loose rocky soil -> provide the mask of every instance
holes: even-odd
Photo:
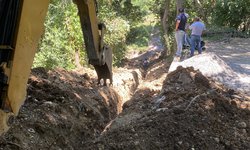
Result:
[[[136,58],[128,58],[124,64],[124,68],[118,68],[114,69],[114,83],[113,87],[96,86],[97,80],[94,70],[83,68],[79,70],[71,71],[66,71],[62,69],[48,70],[41,68],[33,69],[28,82],[28,92],[27,99],[21,109],[19,115],[15,118],[9,131],[0,137],[0,149],[9,150],[23,149],[28,150],[41,149],[41,150],[102,149],[153,149],[188,149],[250,149],[250,100],[245,93],[227,87],[220,82],[203,75],[203,73],[191,67],[186,68],[178,67],[170,73],[167,73],[171,63],[164,60],[158,59],[160,54],[157,51],[140,55]],[[149,67],[145,70],[141,67],[142,55],[147,55],[150,59]]]

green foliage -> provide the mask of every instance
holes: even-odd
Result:
[[[196,16],[200,17],[207,27],[208,30],[211,30],[209,25],[217,25],[217,28],[234,30],[243,31],[247,34],[249,34],[250,30],[250,6],[250,0],[215,0],[217,1],[211,0],[201,0],[197,1],[191,0],[185,0],[183,6],[189,15],[188,23],[192,23],[192,18]],[[176,1],[170,0],[155,0],[153,5],[150,10],[155,13],[159,15],[161,20],[163,20],[164,13],[166,6],[167,2],[170,2],[170,6],[168,10],[167,25],[163,26],[168,29],[167,31],[168,35],[163,35],[165,42],[165,46],[168,47],[168,52],[172,50],[175,40],[174,36],[174,32],[176,12]],[[248,35],[244,35],[243,37],[249,36]],[[219,32],[218,30],[214,32]]]
[[[249,9],[250,3],[250,1],[248,0],[218,0],[215,7],[213,15],[213,20],[217,25],[224,26],[232,27],[236,29],[238,29],[242,23],[248,20],[250,12],[250,7]]]
[[[184,5],[186,12],[187,13],[188,13],[190,17],[189,22],[192,22],[193,18],[197,16],[201,18],[206,24],[211,24],[211,15],[214,8],[214,2],[215,4],[214,0],[204,0],[200,1],[186,0],[184,4]]]
[[[160,23],[163,17],[166,5],[166,0],[155,0],[155,1],[151,7],[151,11],[159,16],[159,21]],[[170,28],[168,30],[169,34],[170,33],[174,31],[175,24],[176,12],[176,1],[171,1],[170,6],[168,18],[168,22],[167,23]]]
[[[77,9],[75,5],[70,1],[64,0],[65,1],[57,0],[52,0],[50,4],[45,23],[45,32],[39,46],[39,50],[36,55],[34,62],[33,67],[45,67],[50,69],[57,67],[62,67],[66,69],[70,69],[75,68],[74,57],[75,59],[75,51],[83,50],[83,39],[80,24],[79,18],[77,14]],[[81,54],[84,59],[85,54],[86,55],[84,51]],[[84,63],[84,60],[81,61]]]
[[[106,31],[104,41],[110,46],[113,51],[113,65],[119,65],[127,52],[127,44],[132,45],[136,45],[137,48],[141,47],[143,48],[149,45],[148,44],[149,35],[154,25],[155,27],[157,17],[148,14],[154,14],[151,10],[154,6],[155,0],[143,0],[145,1],[137,0],[98,0],[98,15],[99,21],[104,23],[106,26]],[[45,32],[39,46],[39,48],[35,58],[33,67],[40,67],[40,66],[48,68],[62,67],[66,69],[71,69],[76,67],[75,60],[75,53],[79,51],[81,52],[81,65],[87,64],[86,61],[86,53],[84,49],[84,45],[82,32],[76,6],[71,0],[51,0],[49,7],[49,9],[45,23]]]
[[[140,9],[143,13],[144,14],[152,14],[152,11],[149,9],[151,9],[153,4],[154,4],[155,0],[132,0],[132,4],[135,6],[139,7]]]
[[[149,31],[151,30],[151,26],[146,26],[142,24],[139,24],[139,25],[131,29],[131,30],[127,38],[128,40],[127,39],[127,44],[134,44],[138,46],[139,47],[148,46],[148,42],[150,35]]]
[[[167,33],[169,34],[165,34],[163,28],[162,23],[163,25],[163,19],[166,6],[167,8],[166,1],[167,0],[155,0],[153,4],[150,9],[151,9],[152,13],[153,12],[159,16],[159,17],[158,21],[159,27],[161,23],[161,38],[164,44],[165,48],[166,48],[164,53],[167,55],[168,55],[172,54],[175,49],[173,48],[175,40],[174,35],[175,24],[176,12],[176,1],[170,0],[170,1],[166,23],[168,27],[167,28]]]
[[[129,46],[129,51],[130,49],[135,50],[144,51],[147,49],[149,40],[150,39],[150,35],[154,28],[155,28],[157,21],[157,19],[155,15],[151,14],[147,15],[146,15],[141,23],[139,23],[135,26],[132,27],[127,37],[127,43]]]
[[[110,20],[108,21],[107,27],[107,32],[105,36],[105,42],[110,46],[113,51],[114,56],[113,60],[114,60],[113,62],[115,66],[119,65],[121,61],[124,57],[126,53],[126,38],[128,33],[130,29],[130,27],[127,21],[122,19],[122,18],[117,17]]]
[[[118,15],[124,18],[129,21],[132,26],[136,24],[141,21],[142,17],[143,18],[145,11],[144,13],[141,9],[141,7],[137,6],[134,4],[133,4],[131,0],[114,0],[112,4],[113,8],[113,9],[117,14]]]
[[[114,9],[113,5],[108,1],[110,0],[101,0],[99,1],[98,2],[98,16],[101,22],[103,22],[106,26],[106,31],[104,39],[105,43],[112,49],[113,53],[113,63],[115,66],[119,65],[121,61],[124,57],[126,53],[127,48],[126,47],[126,39],[127,35],[130,30],[130,25],[128,20],[122,16],[118,15],[118,14]]]
[[[150,31],[152,30],[152,26],[148,26],[141,24],[139,24],[139,25],[131,29],[131,32],[130,30],[128,37],[127,35],[127,39],[128,51],[133,51],[137,50],[138,51],[143,51],[147,50],[149,40],[150,36]]]

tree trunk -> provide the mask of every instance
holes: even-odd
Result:
[[[168,40],[169,23],[168,21],[169,15],[170,6],[171,0],[165,0],[165,5],[164,12],[162,20],[161,19],[164,34],[164,38],[165,40],[166,46],[164,50],[161,55],[162,58],[163,56],[163,58],[168,55],[168,52],[170,48],[169,44],[168,46],[169,40],[168,42],[169,38]]]
[[[168,34],[169,26],[168,20],[169,16],[169,12],[171,0],[166,0],[165,3],[165,7],[164,14],[162,20],[162,24],[164,32],[164,34]]]
[[[183,8],[183,6],[184,0],[176,0],[176,1],[177,14],[179,14],[179,10],[178,12],[179,8]]]
[[[205,11],[208,11],[203,9],[204,2],[200,0],[195,0],[195,5],[198,9],[198,12],[199,16],[197,17],[199,17],[205,22],[207,22],[208,21],[206,15]]]

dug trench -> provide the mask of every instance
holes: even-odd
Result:
[[[62,69],[46,70],[43,68],[37,68],[33,69],[28,82],[27,98],[18,115],[14,120],[9,131],[0,137],[0,149],[7,150],[32,150],[36,149],[45,150],[75,150],[96,149],[100,150],[113,149],[171,149],[242,149],[250,149],[250,99],[242,93],[226,87],[220,83],[204,76],[200,71],[190,67],[185,68],[177,66],[177,70],[167,73],[171,63],[164,60],[158,59],[149,65],[147,70],[140,70],[141,62],[133,60],[125,61],[123,68],[118,68],[114,69],[113,74],[114,81],[113,86],[98,86],[95,72],[91,69],[83,68],[72,71],[67,71]]]
[[[47,70],[43,68],[36,68],[32,70],[28,83],[27,94],[27,98],[18,115],[14,120],[9,131],[0,137],[0,149],[31,149],[82,149],[98,137],[99,137],[109,122],[117,117],[122,111],[122,107],[123,103],[129,100],[139,85],[140,71],[138,70],[116,69],[114,75],[115,81],[112,86],[98,86],[95,72],[91,69],[83,68],[73,71],[67,71],[63,69]]]

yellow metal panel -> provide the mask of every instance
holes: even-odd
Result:
[[[11,115],[11,113],[7,113],[1,110],[0,111],[0,135],[7,131],[9,128],[7,124],[9,116]]]
[[[10,69],[9,84],[7,91],[7,98],[11,105],[13,112],[17,115],[19,109],[25,100],[26,94],[27,83],[30,72],[35,54],[38,44],[40,38],[44,30],[44,23],[45,17],[47,13],[48,8],[49,0],[24,0],[22,10],[17,37],[16,46],[14,50],[14,53],[12,65]]]
[[[87,0],[88,5],[89,9],[89,16],[90,14],[89,18],[90,16],[91,27],[94,38],[93,37],[94,41],[93,41],[95,44],[96,50],[99,51],[100,37],[100,35],[98,29],[98,21],[96,11],[96,7],[94,1],[95,0]]]
[[[73,2],[75,2],[78,8],[81,24],[82,30],[84,35],[84,39],[88,56],[88,58],[97,61],[96,64],[98,64],[100,59],[100,51],[99,47],[100,41],[100,36],[98,28],[98,20],[96,14],[96,10],[95,1],[93,0],[76,0]]]

